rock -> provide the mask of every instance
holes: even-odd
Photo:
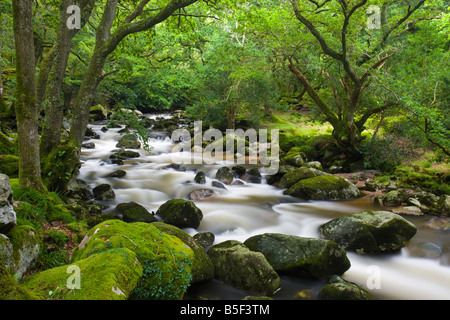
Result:
[[[118,248],[114,250],[105,250],[76,261],[74,264],[62,266],[46,270],[33,275],[23,282],[24,287],[35,293],[41,299],[86,300],[127,300],[135,288],[143,273],[143,266],[137,261],[136,253],[127,248]],[[79,273],[79,287],[77,287],[77,270]],[[68,284],[74,286],[73,290],[68,288]]]
[[[215,197],[216,195],[215,191],[210,189],[198,189],[189,193],[188,198],[190,200],[195,201],[199,201],[209,199]]]
[[[82,147],[86,149],[94,149],[95,147],[95,143],[93,142],[90,142],[82,144]]]
[[[245,174],[246,172],[246,171],[245,167],[241,166],[234,166],[233,168],[232,166],[232,170],[236,173],[236,175],[239,177]]]
[[[440,212],[442,216],[450,216],[450,195],[443,195],[439,198],[438,203],[438,209]]]
[[[3,257],[0,250],[0,300],[12,301],[13,300],[37,300],[37,297],[31,293],[21,285],[18,284],[16,280],[12,277],[10,273],[7,269],[4,262]],[[2,235],[0,233],[0,241]]]
[[[398,189],[398,186],[392,181],[391,181],[387,184],[386,189],[388,191],[392,191]]]
[[[6,233],[12,229],[16,224],[16,214],[13,207],[13,192],[12,192],[8,176],[4,174],[0,174],[0,233]]]
[[[450,218],[436,217],[435,217],[426,222],[424,226],[435,230],[446,231],[450,231]]]
[[[0,254],[2,254],[6,266],[8,270],[16,279],[20,280],[25,273],[39,255],[40,249],[42,242],[41,236],[37,233],[33,227],[25,225],[16,226],[5,235],[0,237]]]
[[[296,183],[288,189],[283,192],[285,194],[300,198],[307,200],[347,200],[357,198],[360,194],[359,190],[354,185],[344,178],[332,175],[324,175],[305,179]]]
[[[271,295],[281,288],[281,281],[277,273],[265,258],[263,254],[249,250],[245,245],[240,242],[233,240],[229,240],[213,246],[208,250],[208,254],[215,268],[215,278],[224,282],[232,286],[253,294],[260,295]]]
[[[305,277],[324,278],[336,274],[340,275],[350,268],[350,263],[343,248],[332,241],[272,233],[260,234],[247,239],[244,243],[250,250],[260,252],[265,256],[267,260],[277,272],[283,272]]]
[[[227,190],[227,189],[223,183],[218,181],[213,181],[212,180],[211,185],[214,187]]]
[[[120,178],[126,175],[126,171],[120,169],[118,170],[117,170],[108,175],[108,177]]]
[[[85,132],[85,136],[88,138],[93,139],[100,139],[100,135],[96,133],[89,127],[88,126]]]
[[[261,183],[262,178],[261,173],[260,173],[258,168],[256,167],[254,167],[247,171],[248,179],[249,182],[254,183]]]
[[[129,158],[136,158],[140,157],[140,153],[135,151],[129,150],[123,150],[112,154],[109,158],[111,159],[120,160],[125,160]]]
[[[222,182],[222,183],[230,185],[233,180],[234,177],[232,172],[231,172],[230,168],[226,167],[221,167],[217,172],[215,178]]]
[[[205,174],[203,171],[201,171],[197,173],[194,179],[195,182],[199,184],[204,184],[206,183],[206,179]]]
[[[400,190],[392,190],[385,194],[382,198],[382,202],[384,206],[393,207],[397,206],[401,206],[404,201],[404,194],[405,193]]]
[[[90,108],[90,119],[93,121],[102,121],[107,119],[107,112],[105,108],[101,105],[99,104]]]
[[[402,206],[404,207],[399,207],[391,209],[392,212],[397,214],[404,215],[422,216],[423,214],[420,208],[415,206]]]
[[[93,197],[93,193],[89,187],[87,187],[83,181],[78,179],[71,178],[68,183],[67,186],[66,190],[66,194],[68,198],[84,200],[86,201],[92,199]]]
[[[322,164],[318,161],[309,161],[311,162],[307,162],[302,166],[309,168],[314,168],[314,169],[323,171],[323,169]]]
[[[194,255],[194,259],[192,267],[192,284],[204,282],[214,279],[214,267],[206,251],[203,246],[187,233],[177,227],[160,222],[156,222],[151,224],[155,226],[160,230],[170,235],[178,237],[182,241],[192,249]]]
[[[100,184],[93,189],[94,198],[101,201],[110,200],[115,198],[115,194],[113,189],[112,189],[111,185],[107,184]]]
[[[327,173],[317,169],[309,167],[302,167],[295,169],[287,173],[281,178],[278,186],[282,188],[289,188],[301,180],[314,177],[323,175],[327,175]]]
[[[149,212],[141,205],[137,203],[132,201],[132,202],[117,204],[116,208],[122,215],[124,221],[129,222],[145,222],[149,223],[158,221],[156,217]]]
[[[127,134],[125,135],[119,139],[119,141],[116,145],[116,147],[121,148],[134,149],[138,149],[141,147],[141,143],[138,141],[137,137],[133,134]]]
[[[323,238],[334,241],[346,249],[354,251],[361,254],[372,253],[380,253],[396,251],[400,250],[417,232],[415,225],[398,215],[387,211],[364,211],[352,215],[334,219],[320,226],[320,233]]]
[[[76,265],[80,261],[91,256],[96,256],[100,252],[113,252],[124,253],[123,249],[128,249],[135,253],[137,260],[133,259],[133,262],[138,261],[142,265],[143,273],[133,291],[130,295],[130,299],[147,300],[169,300],[182,299],[186,290],[192,279],[192,268],[194,260],[194,253],[186,244],[177,237],[165,233],[152,224],[140,222],[132,223],[127,223],[120,220],[105,221],[89,230],[85,237],[73,252],[72,260]],[[120,272],[110,272],[108,276],[123,274]],[[108,260],[103,260],[103,265],[107,266]],[[95,275],[90,279],[96,279]]]
[[[291,165],[295,167],[299,167],[303,165],[305,161],[304,160],[304,155],[300,148],[298,147],[294,147],[289,150],[289,151],[281,160],[281,164],[286,165]]]
[[[325,286],[319,291],[318,298],[321,300],[373,300],[375,299],[372,294],[364,289],[353,283],[345,280],[338,276],[334,276],[329,279],[329,284]]]
[[[207,248],[211,246],[214,242],[215,240],[215,236],[213,233],[209,232],[202,232],[195,234],[193,237],[197,242],[205,248]]]
[[[182,199],[173,199],[166,202],[159,207],[156,214],[162,218],[163,222],[176,226],[180,228],[198,228],[203,217],[201,210],[191,201]]]

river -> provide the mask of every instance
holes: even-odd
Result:
[[[124,161],[123,165],[111,164],[108,160],[120,136],[118,128],[112,128],[105,132],[100,130],[105,124],[97,123],[89,126],[100,135],[100,139],[90,139],[96,144],[94,149],[82,149],[82,164],[78,178],[83,180],[93,187],[102,183],[109,183],[113,188],[117,198],[105,203],[111,211],[118,203],[134,201],[144,206],[147,210],[156,212],[159,206],[171,198],[186,198],[189,193],[197,189],[206,188],[216,190],[216,196],[210,200],[196,201],[196,205],[202,210],[204,217],[198,229],[184,229],[190,234],[209,231],[215,234],[215,244],[230,239],[243,241],[254,235],[268,232],[319,238],[318,227],[331,219],[355,213],[367,209],[376,209],[369,200],[364,198],[350,201],[304,201],[283,194],[283,190],[264,183],[245,183],[241,185],[227,185],[225,190],[211,185],[217,170],[225,164],[207,165],[185,165],[186,171],[180,171],[164,168],[169,164],[180,161],[185,154],[179,153],[175,158],[171,151],[174,144],[168,136],[154,132],[155,138],[150,138],[151,152],[139,148],[140,157]],[[350,252],[346,253],[351,262],[351,268],[343,275],[344,279],[355,283],[368,290],[378,299],[401,300],[450,299],[450,234],[444,231],[430,229],[425,224],[434,217],[405,217],[418,227],[418,232],[406,247],[397,253],[382,255],[360,255]],[[276,299],[288,299],[313,298],[325,283],[288,276],[282,276],[283,288],[272,297]],[[192,288],[188,294],[193,297],[200,297],[212,299],[240,299],[247,294],[215,280]],[[197,170],[205,171],[206,184],[200,185],[193,181]],[[126,175],[121,178],[110,178],[105,176],[119,169],[126,170]]]

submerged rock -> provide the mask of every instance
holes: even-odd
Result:
[[[156,213],[156,214],[162,218],[163,222],[176,226],[180,228],[198,228],[203,217],[201,210],[191,201],[182,199],[173,199],[166,202],[160,206]]]
[[[322,239],[317,239],[272,233],[268,233],[250,237],[244,243],[250,250],[260,252],[263,254],[276,271],[307,277],[320,278],[325,278],[332,275],[341,275],[350,268],[350,262],[344,249],[334,242]]]
[[[285,194],[300,198],[307,200],[347,200],[357,198],[360,194],[359,190],[350,182],[344,178],[332,175],[323,175],[301,180],[283,192]]]
[[[199,201],[212,198],[216,196],[216,194],[214,190],[208,189],[198,189],[189,193],[188,198],[190,200],[195,201]]]
[[[215,268],[215,278],[216,278],[230,285],[256,295],[271,295],[281,288],[281,281],[278,274],[269,263],[263,254],[249,250],[245,245],[238,241],[234,240],[229,240],[213,246],[208,250],[208,254]]]
[[[370,253],[379,253],[397,251],[406,245],[406,244],[417,232],[415,225],[398,215],[387,211],[364,211],[352,215],[334,219],[320,226],[320,233],[323,238],[334,241],[338,243],[347,250],[351,250],[361,254]]]

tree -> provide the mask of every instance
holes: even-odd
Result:
[[[395,53],[395,51],[386,52],[386,46],[391,35],[397,29],[416,11],[422,6],[425,0],[418,1],[414,6],[409,5],[404,13],[395,21],[381,27],[378,40],[368,41],[360,36],[367,25],[363,22],[365,18],[361,10],[370,3],[366,0],[356,2],[341,0],[335,2],[325,1],[320,4],[315,1],[307,1],[301,8],[296,0],[292,0],[292,6],[296,17],[319,44],[321,53],[327,57],[327,61],[330,65],[334,65],[341,87],[334,86],[330,74],[326,71],[322,72],[330,81],[334,99],[333,103],[326,101],[318,90],[314,88],[307,76],[300,70],[291,57],[288,57],[290,70],[299,80],[305,88],[309,96],[323,113],[333,127],[333,136],[350,161],[360,160],[363,156],[359,150],[366,121],[373,115],[398,104],[398,101],[389,100],[379,105],[371,107],[364,106],[360,103],[363,93],[371,84],[374,73],[381,69]],[[322,23],[324,14],[330,17],[331,22],[324,27]],[[329,35],[339,34],[338,38],[333,38]],[[389,2],[384,2],[385,6],[389,7]]]
[[[145,9],[150,0],[143,0],[137,3],[135,7],[114,30],[112,30],[118,6],[118,0],[108,0],[105,5],[101,20],[97,28],[95,47],[86,73],[84,77],[74,103],[74,116],[71,124],[70,139],[77,145],[81,146],[89,120],[89,112],[93,99],[96,88],[102,79],[110,73],[104,73],[104,66],[108,57],[116,48],[121,41],[126,37],[131,34],[144,31],[152,28],[167,19],[178,10],[186,7],[198,1],[199,0],[170,0],[164,7]],[[113,70],[109,72],[117,72]]]
[[[30,188],[44,192],[45,188],[42,182],[41,177],[39,150],[38,117],[39,109],[36,100],[35,53],[34,49],[32,1],[26,0],[13,0],[13,18],[14,34],[16,53],[16,100],[15,107],[17,120],[19,153],[19,186],[24,189]]]

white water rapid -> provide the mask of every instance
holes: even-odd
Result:
[[[203,188],[214,189],[218,195],[210,200],[196,201],[196,205],[202,210],[204,216],[198,230],[189,229],[185,230],[192,235],[198,232],[205,231],[213,232],[217,243],[231,239],[243,241],[253,235],[270,232],[318,238],[318,226],[334,218],[351,214],[367,209],[375,209],[367,198],[353,201],[312,201],[306,202],[283,194],[283,190],[266,184],[245,183],[241,185],[226,185],[227,190],[211,186],[215,173],[224,164],[196,166],[192,165],[186,166],[187,171],[179,171],[163,168],[174,161],[174,155],[170,153],[174,143],[167,137],[150,139],[151,151],[138,150],[141,156],[137,158],[126,160],[123,165],[111,164],[108,159],[120,136],[119,129],[110,129],[106,132],[101,131],[102,124],[95,124],[90,127],[100,135],[100,139],[91,139],[96,144],[94,149],[82,149],[82,166],[78,177],[93,187],[102,183],[108,183],[114,188],[116,199],[104,203],[112,209],[119,203],[133,201],[142,205],[149,211],[156,211],[161,204],[172,198],[186,198],[188,194],[194,190]],[[385,255],[358,255],[349,251],[347,254],[351,262],[351,267],[342,277],[365,288],[378,298],[406,300],[415,299],[450,299],[450,259],[444,260],[450,249],[450,234],[444,231],[430,230],[424,227],[424,219],[408,219],[418,226],[418,232],[409,245],[398,253]],[[415,257],[409,248],[422,246],[437,250],[439,254],[428,257]],[[194,182],[195,169],[204,171],[207,179],[206,184],[201,185]],[[126,170],[126,175],[121,178],[109,178],[105,176],[119,169]],[[180,153],[176,155],[180,161],[186,154]]]

